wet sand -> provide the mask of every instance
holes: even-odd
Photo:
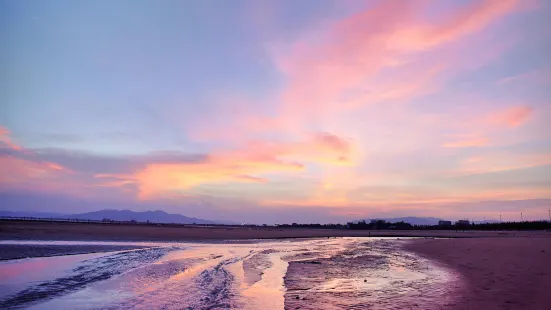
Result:
[[[24,244],[0,244],[0,261],[5,260],[39,257],[46,257],[66,255],[72,255],[94,253],[110,252],[145,248],[142,246],[135,246],[127,245],[129,246],[115,245],[60,245]]]
[[[492,238],[413,240],[408,243],[405,248],[437,262],[456,271],[467,285],[460,292],[456,303],[445,308],[452,309],[521,309],[545,310],[551,309],[551,238],[537,237],[533,238]]]
[[[63,309],[240,309],[248,310],[267,309],[314,309],[318,310],[343,309],[440,309],[439,305],[453,301],[455,287],[447,285],[451,280],[446,269],[433,265],[430,261],[400,249],[406,240],[372,238],[325,238],[231,243],[159,243],[157,247],[105,254],[90,254],[0,262],[0,308]]]
[[[324,257],[313,251],[291,257],[285,280],[286,293],[285,298],[285,309],[301,309],[318,310],[341,309],[422,309],[428,310],[445,309],[455,303],[456,291],[461,286],[452,272],[410,252],[401,250],[404,241],[390,240],[383,240],[360,242]]]
[[[105,254],[91,254],[7,261],[0,263],[0,298],[0,307],[35,305],[39,308],[62,308],[76,303],[83,307],[99,308],[110,306],[117,308],[181,308],[182,292],[186,292],[186,300],[191,308],[280,309],[535,309],[548,309],[551,302],[551,239],[544,233],[527,233],[494,237],[443,239],[420,239],[336,238],[257,241],[166,243],[151,244],[149,248]],[[69,242],[65,249],[77,249],[84,244]],[[39,243],[23,246],[43,248],[49,243]],[[68,270],[48,273],[55,266]],[[141,242],[130,242],[127,246],[143,246]],[[46,273],[38,283],[36,278],[39,272]],[[96,304],[91,303],[90,296],[95,296]],[[9,246],[8,241],[0,246]],[[90,244],[89,246],[110,246]]]
[[[231,227],[167,226],[128,225],[46,222],[0,221],[0,240],[72,240],[83,241],[87,240],[100,241],[179,241],[202,240],[233,240],[256,239],[298,238],[343,237],[391,236],[398,237],[495,237],[528,236],[536,235],[551,236],[551,232],[540,231],[536,232],[506,232],[484,231],[461,231],[457,232],[453,230],[431,231],[365,231],[342,229],[313,229],[262,227]]]

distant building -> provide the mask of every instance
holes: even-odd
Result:
[[[438,226],[452,226],[452,222],[451,221],[441,220],[438,222]]]
[[[469,220],[460,220],[456,222],[456,225],[463,226],[469,226],[470,224]]]

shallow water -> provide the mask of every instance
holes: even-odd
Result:
[[[430,309],[450,302],[455,290],[457,279],[452,273],[400,248],[404,240],[365,238],[335,238],[323,239],[213,243],[129,243],[135,245],[152,246],[144,249],[106,253],[36,258],[0,262],[0,308],[65,309],[279,309],[399,309],[407,308]],[[92,244],[121,244],[96,242]]]

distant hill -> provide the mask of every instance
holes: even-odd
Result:
[[[90,220],[99,220],[108,219],[116,221],[129,221],[134,220],[140,222],[144,222],[148,221],[156,223],[197,224],[227,224],[225,225],[238,224],[230,221],[215,221],[185,216],[180,214],[170,214],[160,210],[139,212],[128,210],[121,210],[105,209],[103,210],[85,213],[71,214],[50,213],[40,212],[28,212],[6,211],[0,211],[0,216],[27,217],[43,217],[66,218],[74,218]]]
[[[396,218],[385,218],[363,219],[368,223],[372,220],[384,220],[391,223],[402,222],[408,223],[412,225],[437,225],[440,220],[443,220],[439,218],[429,217],[398,217]],[[356,222],[363,221],[361,220],[357,220],[359,221],[354,221]]]
[[[108,219],[116,221],[129,221],[134,220],[140,222],[144,222],[149,221],[157,223],[197,224],[217,224],[217,222],[213,221],[190,217],[179,214],[170,214],[160,210],[139,212],[128,210],[118,210],[106,209],[103,210],[92,212],[68,215],[67,217],[83,219],[97,220]]]

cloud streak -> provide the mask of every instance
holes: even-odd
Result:
[[[300,143],[268,143],[264,142],[252,143],[241,149],[215,153],[208,155],[204,161],[196,163],[165,163],[153,162],[129,175],[99,174],[95,178],[117,180],[123,184],[134,183],[140,188],[140,199],[148,199],[159,195],[181,191],[186,191],[203,184],[217,184],[230,182],[261,183],[270,182],[262,175],[297,173],[305,170],[305,165],[300,161],[305,160],[315,162],[336,165],[345,165],[351,162],[351,147],[348,141],[328,133],[319,133]],[[120,184],[115,182],[110,184]]]
[[[22,147],[12,142],[10,136],[10,131],[6,128],[0,126],[0,144],[10,149],[17,151],[22,151],[23,149]]]
[[[518,127],[527,122],[534,112],[530,106],[514,106],[501,111],[487,117],[486,121],[491,124],[500,126],[504,126],[512,128]]]

